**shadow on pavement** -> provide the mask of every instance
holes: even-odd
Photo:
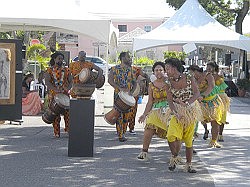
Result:
[[[128,135],[128,141],[124,143],[118,142],[115,132],[114,126],[100,125],[95,127],[94,157],[89,158],[83,157],[68,157],[67,153],[68,139],[67,134],[63,133],[60,139],[53,138],[52,131],[52,127],[48,126],[30,127],[22,127],[24,126],[12,127],[8,125],[0,130],[0,136],[0,164],[3,169],[0,172],[0,186],[150,186],[187,186],[187,184],[194,186],[203,186],[207,187],[214,186],[213,180],[206,169],[198,156],[194,156],[194,166],[199,170],[197,174],[184,173],[181,168],[174,172],[168,172],[168,159],[170,155],[169,149],[166,141],[154,137],[149,151],[152,158],[150,162],[142,162],[135,160],[140,151],[143,135],[143,131],[137,131],[137,135]]]

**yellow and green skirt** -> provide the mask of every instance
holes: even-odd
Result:
[[[224,110],[224,106],[222,101],[220,97],[216,94],[217,95],[210,96],[203,99],[200,105],[201,105],[202,112],[203,114],[203,118],[204,118],[203,122],[208,123],[212,121],[216,121],[219,125],[221,125],[222,119],[222,115]]]
[[[171,112],[166,101],[162,101],[160,104],[154,105],[152,110],[151,111],[148,115],[146,119],[146,124],[144,128],[145,129],[151,129],[155,130],[155,134],[159,137],[165,139],[167,134],[168,125],[169,119],[170,121]]]

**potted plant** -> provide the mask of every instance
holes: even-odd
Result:
[[[245,79],[237,79],[236,85],[237,85],[238,90],[238,94],[240,97],[244,97],[246,93],[247,90],[250,90],[250,83],[249,79],[243,78]]]

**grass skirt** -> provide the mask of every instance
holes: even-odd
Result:
[[[145,129],[152,129],[156,131],[156,133],[155,133],[158,137],[166,139],[167,132],[169,120],[170,120],[171,112],[169,108],[167,107],[168,108],[163,108],[153,109],[148,115],[146,119],[146,122]]]
[[[226,123],[227,113],[228,112],[230,112],[230,98],[228,97],[226,93],[221,93],[223,94],[219,94],[220,97],[222,101],[224,108],[222,115],[221,123],[225,124]]]
[[[184,128],[188,127],[190,125],[196,124],[197,121],[202,121],[203,119],[203,114],[200,105],[198,101],[193,102],[190,106],[184,107],[179,104],[175,103],[174,104],[179,115],[180,113],[183,117],[181,119],[177,119],[178,123],[182,124]]]
[[[219,125],[221,125],[223,110],[224,112],[224,106],[221,99],[218,95],[215,95],[214,97],[209,100],[202,100],[201,105],[200,103],[202,111],[204,120],[202,120],[206,123],[208,123],[212,121],[216,121]]]

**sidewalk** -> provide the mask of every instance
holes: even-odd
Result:
[[[249,104],[243,103],[240,99],[232,98],[231,114],[229,117],[230,124],[225,127],[224,136],[225,137],[224,148],[220,149],[210,149],[206,148],[207,143],[202,138],[203,129],[200,125],[199,129],[200,137],[196,140],[194,145],[198,153],[193,159],[193,164],[198,171],[197,174],[184,173],[181,167],[174,172],[168,172],[168,160],[170,153],[167,142],[157,138],[153,138],[149,151],[152,158],[150,162],[142,162],[135,160],[142,146],[143,126],[137,123],[135,128],[137,135],[128,135],[128,141],[123,143],[119,142],[115,131],[115,127],[108,124],[104,121],[103,116],[104,101],[103,100],[103,90],[98,90],[97,94],[98,100],[96,106],[94,152],[94,157],[89,158],[83,157],[68,157],[68,135],[65,133],[58,139],[53,138],[53,130],[51,125],[46,124],[42,121],[41,116],[24,116],[22,126],[5,124],[0,126],[0,163],[1,167],[0,176],[0,186],[72,186],[144,186],[148,187],[157,186],[169,186],[173,187],[188,186],[200,186],[204,187],[221,186],[249,186],[250,166],[249,160],[250,154],[249,138],[250,134],[249,113]],[[138,115],[142,114],[145,106],[147,97],[144,97],[143,103],[138,106]],[[181,155],[184,157],[184,148]]]

